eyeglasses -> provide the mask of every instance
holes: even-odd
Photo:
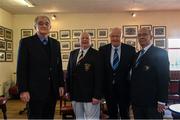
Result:
[[[39,27],[40,26],[44,26],[43,25],[49,26],[51,24],[48,22],[38,22]]]
[[[145,37],[149,35],[150,34],[144,33],[140,34],[139,32],[138,37],[142,37],[140,36]]]

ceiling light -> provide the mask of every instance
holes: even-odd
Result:
[[[24,0],[27,6],[30,7],[36,7],[28,0]]]
[[[131,15],[132,17],[136,17],[136,13],[132,12]]]
[[[55,20],[56,19],[56,15],[53,14],[51,18],[53,19],[51,20]]]

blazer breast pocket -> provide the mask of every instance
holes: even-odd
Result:
[[[87,73],[91,68],[91,64],[87,63],[85,63],[84,65],[84,69]]]

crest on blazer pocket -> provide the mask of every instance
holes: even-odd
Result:
[[[85,71],[89,71],[91,66],[91,64],[85,63],[84,66]]]
[[[150,66],[146,65],[144,67],[144,71],[148,71],[150,68]]]

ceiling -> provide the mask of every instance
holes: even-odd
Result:
[[[32,3],[37,7],[29,8],[20,4],[14,0],[0,0],[0,8],[1,8],[13,14],[30,14],[49,13],[110,13],[115,12],[130,11],[134,10],[135,11],[153,11],[172,10],[180,10],[180,0],[28,0]]]

